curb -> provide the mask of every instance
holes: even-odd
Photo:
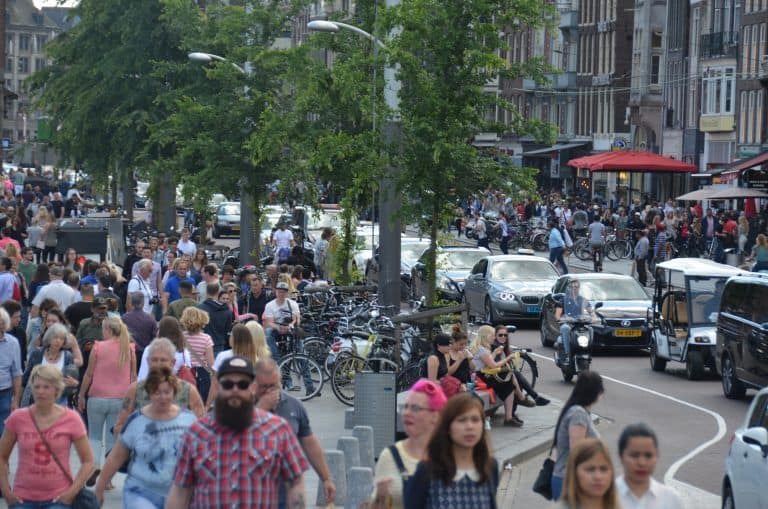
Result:
[[[529,448],[506,459],[502,463],[502,468],[512,467],[529,460],[550,449],[554,440],[550,438]]]

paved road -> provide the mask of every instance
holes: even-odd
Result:
[[[750,399],[734,402],[723,397],[719,379],[712,378],[697,382],[688,381],[685,377],[682,365],[670,365],[665,373],[655,373],[651,371],[647,356],[644,352],[636,354],[597,354],[592,368],[606,378],[606,394],[592,411],[603,417],[600,433],[615,449],[619,433],[625,425],[644,420],[658,432],[661,443],[661,455],[657,475],[661,479],[672,465],[702,444],[724,432],[723,437],[680,466],[674,478],[714,494],[719,494],[729,442],[733,430],[741,424]],[[518,331],[512,337],[514,344],[532,348],[538,359],[541,376],[536,389],[563,400],[567,398],[572,386],[563,382],[559,372],[550,360],[554,350],[542,347],[536,324]],[[719,428],[717,419],[705,410],[721,415],[725,429]]]

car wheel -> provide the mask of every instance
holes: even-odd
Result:
[[[540,329],[540,338],[542,346],[549,347],[553,346],[554,342],[550,340],[547,336],[546,329],[546,324],[543,316],[540,321],[541,322]]]
[[[725,353],[722,359],[722,376],[721,378],[724,395],[730,399],[742,399],[746,393],[746,385],[736,377],[735,368],[731,355],[729,353]]]
[[[486,322],[494,326],[496,319],[491,301],[489,298],[486,298],[485,303],[485,315],[484,317]]]
[[[667,362],[667,360],[659,357],[656,343],[655,341],[651,343],[649,350],[650,350],[649,357],[651,367],[653,371],[661,372],[665,370]]]
[[[733,494],[730,485],[726,483],[725,487],[723,488],[722,503],[722,509],[735,509],[735,504]]]
[[[702,352],[698,350],[689,350],[688,353],[686,363],[686,375],[689,380],[697,380],[701,379],[704,373],[704,361]]]

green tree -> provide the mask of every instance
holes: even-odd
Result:
[[[132,207],[133,174],[138,155],[145,149],[149,125],[166,114],[154,100],[167,85],[163,78],[152,73],[157,61],[180,61],[186,58],[179,45],[182,35],[164,16],[165,5],[173,5],[178,17],[191,18],[197,14],[197,8],[191,3],[178,0],[82,0],[72,13],[80,18],[80,23],[48,44],[46,49],[54,64],[36,73],[29,79],[31,89],[36,98],[35,107],[49,116],[54,127],[52,141],[67,164],[81,164],[97,182],[107,182],[110,176],[115,186],[122,183],[125,205]]]
[[[257,251],[261,219],[261,206],[264,201],[267,184],[289,172],[295,162],[291,149],[293,128],[291,89],[286,86],[286,75],[306,57],[302,52],[273,48],[274,40],[289,27],[290,20],[306,2],[293,2],[248,0],[244,6],[209,5],[207,11],[191,21],[180,16],[181,31],[185,35],[180,44],[185,54],[183,61],[169,61],[158,64],[154,75],[164,77],[169,85],[156,101],[170,113],[150,126],[150,142],[145,151],[145,159],[157,172],[170,171],[183,183],[185,194],[199,214],[205,215],[212,194],[220,192],[230,197],[238,195],[241,188],[251,197],[254,216],[255,233],[242,231],[242,235],[254,234]],[[202,51],[225,57],[229,62],[217,62],[207,65],[187,61],[185,52]],[[177,6],[167,12],[168,19],[173,17]],[[247,61],[246,74],[234,66],[244,66]]]
[[[551,4],[542,0],[404,0],[402,4],[387,12],[387,27],[394,35],[388,42],[391,60],[399,65],[398,76],[402,84],[400,95],[402,138],[401,148],[393,153],[400,169],[396,183],[399,193],[405,197],[402,209],[403,217],[422,221],[428,225],[432,249],[426,263],[429,277],[428,301],[434,302],[436,250],[438,239],[438,227],[452,217],[457,199],[466,198],[490,185],[519,190],[533,189],[533,170],[512,167],[509,162],[479,150],[470,143],[478,132],[502,133],[510,128],[485,119],[489,106],[497,104],[512,112],[514,117],[512,128],[517,134],[531,134],[542,140],[551,140],[554,132],[552,126],[526,119],[510,104],[483,90],[486,84],[499,77],[510,79],[525,76],[542,81],[547,67],[541,59],[534,58],[520,65],[510,65],[499,54],[508,47],[500,33],[547,26],[555,14]]]

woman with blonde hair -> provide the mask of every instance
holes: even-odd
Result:
[[[89,443],[83,420],[78,413],[57,403],[63,392],[65,383],[61,373],[54,365],[39,365],[31,372],[30,381],[35,402],[31,407],[16,409],[5,422],[5,428],[0,439],[0,489],[9,507],[70,507],[78,493],[84,486],[94,467],[93,452]],[[9,481],[9,461],[14,446],[18,446],[18,465],[15,470],[13,487]],[[74,476],[70,466],[70,454],[73,444],[81,465]],[[43,444],[42,436],[49,445]]]
[[[244,325],[250,332],[253,338],[256,352],[256,359],[263,359],[271,357],[271,352],[268,346],[265,333],[263,327],[255,320],[251,320]]]
[[[750,230],[749,223],[745,215],[741,215],[738,220],[738,224],[737,228],[738,234],[738,253],[744,254],[746,245],[748,238]]]
[[[571,451],[568,459],[563,490],[557,509],[578,509],[582,508],[607,509],[620,509],[615,480],[615,472],[607,446],[601,440],[594,438],[588,438],[582,440],[575,445]]]
[[[768,237],[762,233],[756,236],[756,243],[748,260],[756,260],[756,262],[752,269],[753,272],[759,272],[764,270],[768,270]]]
[[[100,471],[102,453],[110,450],[114,444],[113,428],[120,412],[122,400],[128,389],[135,380],[136,367],[135,344],[131,342],[129,332],[126,326],[119,318],[107,317],[102,324],[102,341],[96,341],[93,346],[78,398],[78,408],[82,411],[86,409],[86,395],[87,397],[88,435],[94,452],[97,469],[88,481],[88,486],[93,486]]]
[[[203,401],[207,401],[211,380],[211,367],[214,363],[213,344],[212,338],[202,330],[209,322],[209,314],[203,310],[196,307],[188,307],[183,311],[180,323],[184,330],[187,347],[191,355],[191,364],[195,377],[197,386]]]
[[[257,352],[255,340],[250,330],[244,324],[235,324],[231,332],[229,340],[230,349],[220,352],[216,357],[211,370],[216,373],[223,362],[227,359],[234,356],[239,356],[248,359],[255,364],[260,358]],[[211,406],[215,399],[218,389],[217,377],[212,376],[211,385],[207,400],[207,406]],[[269,355],[269,351],[267,347],[267,355]]]
[[[518,402],[524,402],[526,405],[535,406],[535,402],[531,405],[526,398],[519,386],[516,377],[508,372],[508,381],[500,381],[494,374],[506,366],[514,357],[514,353],[504,357],[504,346],[499,346],[493,350],[492,346],[496,336],[496,331],[492,326],[484,325],[479,328],[470,349],[473,355],[472,363],[478,377],[504,402],[505,412],[504,426],[520,427],[523,423],[515,414]]]

